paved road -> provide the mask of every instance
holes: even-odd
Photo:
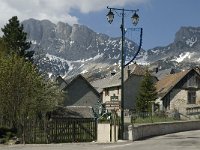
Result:
[[[0,145],[0,150],[200,150],[200,130],[197,131],[181,132],[180,133],[170,134],[139,141],[131,142],[127,142],[123,141],[123,142],[104,144],[96,143],[75,143],[69,144],[71,143],[64,144],[34,145],[9,145],[11,146]]]

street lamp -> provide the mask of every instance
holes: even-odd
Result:
[[[123,137],[124,131],[124,65],[125,67],[124,62],[125,58],[124,53],[125,34],[124,20],[125,12],[130,12],[134,13],[131,18],[132,20],[133,25],[137,25],[138,21],[139,21],[139,17],[137,13],[139,10],[140,9],[134,10],[125,9],[123,8],[124,9],[115,8],[111,8],[107,6],[107,9],[109,9],[109,11],[107,15],[106,14],[107,18],[107,19],[110,24],[113,22],[114,18],[114,13],[111,11],[113,10],[122,18],[121,29],[122,36],[121,37],[122,42],[121,49],[121,131],[120,136],[121,134],[121,139],[124,139],[124,135]],[[120,14],[117,13],[117,11],[120,11]]]

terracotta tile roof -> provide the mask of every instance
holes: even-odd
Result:
[[[156,87],[158,94],[160,97],[164,97],[179,81],[191,70],[184,70],[186,71],[182,71],[178,73],[168,75],[163,78],[156,83]]]

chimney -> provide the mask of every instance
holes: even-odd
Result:
[[[171,69],[170,74],[174,74],[175,72],[175,70],[173,69]]]
[[[128,65],[128,70],[127,71],[128,77],[130,77],[131,71]]]
[[[158,73],[158,69],[159,70],[157,66],[155,69],[155,73]]]
[[[194,69],[199,73],[200,73],[200,69],[197,65]]]
[[[116,73],[116,71],[112,71],[111,74],[111,76],[114,76]]]

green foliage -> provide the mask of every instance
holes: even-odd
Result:
[[[157,94],[155,86],[153,82],[150,74],[149,71],[146,71],[146,73],[143,80],[142,80],[139,92],[139,96],[137,97],[136,106],[137,111],[142,112],[150,112],[151,110],[151,105],[157,98]]]
[[[153,117],[144,117],[146,118],[139,117],[134,120],[134,124],[142,124],[151,123],[166,122],[174,122],[175,120],[173,118],[167,117],[151,116]]]
[[[17,55],[10,55],[8,56],[0,55],[0,105],[0,109],[2,114],[12,123],[13,127],[15,127],[22,123],[28,118],[33,118],[36,114],[40,113],[44,114],[48,111],[50,111],[62,101],[63,97],[61,92],[58,87],[54,84],[50,82],[44,80],[37,70],[35,66],[31,62],[27,61],[23,58],[22,58]]]
[[[5,43],[1,37],[0,39],[0,55],[6,55],[4,54],[8,53],[8,49]]]
[[[9,21],[9,23],[4,26],[5,27],[1,29],[4,34],[2,38],[3,40],[6,44],[9,50],[8,53],[14,53],[18,55],[26,58],[27,59],[31,60],[32,57],[34,53],[32,52],[34,51],[25,51],[28,50],[30,48],[31,44],[31,42],[27,42],[27,32],[26,34],[23,30],[23,25],[21,24],[20,23],[17,17],[18,16],[13,16]]]
[[[16,130],[7,128],[0,128],[0,144],[8,142],[9,139],[14,137],[15,135],[16,137]]]
[[[63,94],[59,88],[56,84],[45,80],[38,72],[37,67],[30,62],[32,61],[27,61],[27,59],[30,60],[33,55],[33,52],[27,51],[30,47],[31,42],[26,42],[26,34],[23,30],[23,25],[20,24],[16,16],[10,19],[8,24],[4,26],[2,30],[4,34],[2,38],[0,38],[0,117],[1,115],[0,121],[1,125],[6,117],[7,126],[15,128],[18,132],[17,134],[21,136],[24,132],[24,126],[26,121],[38,118],[38,116],[43,117],[48,112],[54,109],[54,107],[58,105],[62,102],[64,98]]]

